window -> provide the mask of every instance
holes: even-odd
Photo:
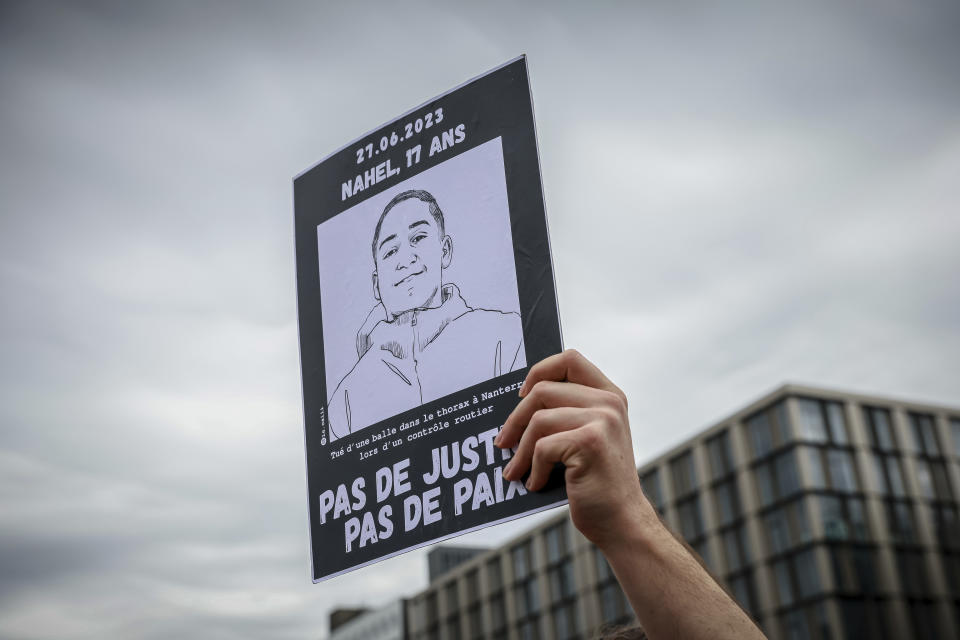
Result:
[[[552,612],[552,616],[554,625],[554,637],[558,640],[571,640],[578,637],[578,628],[579,628],[576,604],[571,602],[554,608]]]
[[[533,619],[534,620],[528,620],[518,623],[517,629],[520,640],[539,640],[540,635],[537,620]]]
[[[797,399],[800,424],[799,425],[799,438],[813,443],[844,445],[848,443],[847,427],[843,407],[840,403],[806,398]]]
[[[800,450],[807,459],[810,472],[810,485],[815,488],[831,488],[839,491],[852,492],[857,491],[859,487],[852,454],[849,450],[844,449],[801,447]]]
[[[491,592],[496,591],[502,588],[503,584],[501,561],[499,557],[498,557],[488,562],[487,567],[488,585]]]
[[[532,545],[530,540],[514,547],[511,551],[511,556],[514,576],[514,580],[521,580],[527,577],[533,571]]]
[[[751,615],[755,615],[754,590],[752,576],[751,572],[747,572],[729,580],[730,589],[734,597],[741,606]]]
[[[750,546],[748,542],[745,524],[740,526],[731,528],[725,531],[721,535],[726,562],[727,570],[730,573],[736,572],[748,565],[751,560],[750,555]]]
[[[939,504],[925,507],[928,511],[939,545],[946,550],[960,550],[960,518],[957,507],[953,505]]]
[[[902,544],[917,544],[917,540],[915,522],[910,504],[905,502],[887,502],[886,507],[887,523],[888,529],[894,542]]]
[[[814,549],[810,548],[777,561],[772,565],[780,604],[784,606],[790,606],[799,600],[808,599],[822,592],[822,583],[820,579]]]
[[[478,601],[480,596],[479,579],[479,569],[472,569],[465,575],[466,587],[466,597],[468,603],[473,603]]]
[[[789,563],[787,559],[783,559],[773,564],[773,569],[776,581],[780,604],[784,606],[790,606],[794,601],[794,593],[790,574]]]
[[[559,561],[567,552],[568,547],[567,540],[568,530],[567,521],[565,520],[546,530],[545,534],[547,553],[547,559],[548,563],[553,563]]]
[[[791,495],[800,489],[800,481],[794,451],[785,451],[769,461],[756,466],[755,477],[757,484],[761,505],[766,506],[779,499]]]
[[[800,598],[809,598],[821,592],[821,585],[817,568],[816,559],[814,555],[814,549],[810,548],[796,555],[793,559],[793,564],[797,582],[797,591]]]
[[[851,640],[871,640],[889,638],[887,630],[895,625],[887,622],[887,617],[890,609],[886,601],[856,597],[845,597],[838,600],[838,604],[840,609],[844,633],[842,637]],[[825,633],[824,638],[830,638]]]
[[[548,578],[550,585],[550,590],[551,600],[555,602],[557,601],[575,597],[575,580],[573,572],[573,563],[572,559],[567,559],[548,570]]]
[[[952,500],[952,492],[946,466],[943,460],[931,460],[923,458],[919,458],[915,460],[917,480],[921,494],[924,498],[948,501]]]
[[[833,568],[835,585],[837,590],[842,593],[849,593],[853,595],[873,594],[877,588],[875,551],[871,548],[860,546],[838,545],[830,548],[829,551]]]
[[[960,456],[960,418],[952,417],[950,421],[951,432],[953,444],[953,452],[955,456]]]
[[[679,497],[684,496],[694,491],[697,484],[695,471],[693,463],[692,452],[689,451],[673,459],[670,463],[674,482],[674,496]]]
[[[893,435],[893,430],[891,424],[890,412],[886,409],[867,407],[865,411],[868,427],[868,434],[872,445],[879,450],[887,452],[895,451],[896,447]]]
[[[641,483],[644,494],[662,516],[664,511],[664,503],[662,490],[658,470],[655,469],[644,474],[641,478]]]
[[[746,429],[754,457],[758,458],[766,455],[774,449],[790,440],[790,431],[785,402],[781,401],[745,419]]]
[[[799,419],[799,435],[801,439],[814,442],[828,442],[827,428],[819,401],[810,399],[798,399]]]
[[[940,456],[940,451],[933,416],[927,414],[909,413],[913,433],[915,446],[916,450],[929,456]]]
[[[930,589],[930,585],[926,570],[925,557],[922,550],[914,549],[896,549],[895,555],[899,573],[902,591],[909,597],[923,597],[927,595]]]
[[[491,620],[493,635],[499,637],[506,624],[505,598],[502,592],[490,597]]]
[[[827,450],[827,458],[830,472],[831,484],[834,488],[843,491],[854,491],[858,489],[852,456],[850,452],[842,450]]]
[[[819,502],[825,537],[832,540],[850,540],[865,541],[869,538],[864,503],[862,499],[858,497],[832,496],[817,496],[815,501]]]
[[[452,581],[445,586],[445,595],[448,611],[456,611],[459,607],[459,602],[457,585],[456,581]]]
[[[539,597],[537,587],[536,578],[532,577],[517,584],[514,589],[514,594],[518,617],[523,618],[535,614],[539,611]]]
[[[707,448],[710,460],[711,478],[715,480],[720,478],[733,471],[733,459],[729,431],[725,431],[707,441]]]
[[[713,490],[716,507],[718,526],[726,526],[741,515],[741,511],[737,488],[736,479],[732,478],[714,486]]]
[[[906,493],[899,456],[887,454],[873,453],[874,478],[873,485],[878,492],[899,497],[904,497]]]
[[[681,533],[686,540],[690,542],[698,538],[704,532],[699,503],[699,496],[695,496],[677,505],[677,510],[679,518]]]

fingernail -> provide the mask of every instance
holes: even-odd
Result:
[[[502,473],[503,477],[509,480],[509,473],[513,465],[513,460],[511,460],[504,468]]]
[[[502,435],[502,431],[498,433],[493,442],[494,445],[499,447],[501,443]]]
[[[532,484],[533,486],[532,479],[527,479],[529,480],[525,483],[525,487],[529,490],[532,490]]]

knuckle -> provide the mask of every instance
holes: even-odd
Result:
[[[579,428],[578,438],[580,447],[587,452],[594,452],[598,451],[602,448],[604,440],[604,435],[594,424],[583,426],[580,430]]]

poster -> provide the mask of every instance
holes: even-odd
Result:
[[[494,448],[493,439],[519,399],[517,393],[530,364],[563,350],[526,63],[523,56],[451,90],[350,143],[294,179],[296,266],[313,579],[317,582],[424,545],[567,502],[559,470],[546,489],[531,494],[518,482],[504,482],[501,472],[512,453]]]

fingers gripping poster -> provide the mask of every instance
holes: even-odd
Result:
[[[562,349],[560,329],[526,63],[521,57],[430,101],[345,146],[294,180],[296,263],[313,576],[315,582],[436,541],[567,502],[559,469],[546,489],[532,494],[519,482],[505,482],[501,472],[513,452],[492,445],[502,423],[519,401],[518,390],[530,365]]]

